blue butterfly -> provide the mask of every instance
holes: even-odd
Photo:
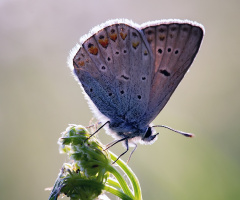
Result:
[[[133,151],[137,148],[137,143],[146,144],[151,144],[156,141],[158,135],[150,124],[156,117],[166,104],[176,88],[188,70],[194,59],[200,47],[204,32],[204,27],[198,23],[186,20],[165,20],[148,22],[141,25],[136,24],[131,21],[124,19],[117,19],[108,21],[92,29],[89,34],[83,36],[80,40],[80,44],[73,49],[69,60],[70,66],[77,80],[79,80],[90,107],[99,121],[105,122],[100,128],[104,127],[108,134],[112,135],[116,140],[109,144],[108,148],[121,141],[125,142],[127,150],[118,157],[120,157],[127,152],[130,146],[135,146]],[[159,126],[165,127],[189,137],[193,135],[175,130],[165,126]]]

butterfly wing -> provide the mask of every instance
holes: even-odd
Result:
[[[79,80],[84,90],[89,97],[96,106],[105,116],[109,118],[115,114],[116,107],[117,101],[116,97],[111,97],[115,92],[114,88],[109,84],[113,81],[113,77],[109,69],[109,63],[108,66],[100,51],[94,35],[84,42],[79,50],[73,59],[74,73]]]
[[[180,82],[189,68],[195,57],[199,49],[203,36],[204,29],[201,25],[187,21],[177,21],[172,23],[153,22],[152,25],[143,28],[143,32],[147,39],[152,50],[155,62],[154,65],[154,76],[152,80],[150,92],[150,96],[148,104],[148,109],[141,120],[143,125],[147,125],[153,121],[166,104],[169,99]]]
[[[84,90],[100,112],[112,121],[119,123],[123,121],[136,121],[136,117],[140,116],[147,111],[147,103],[149,99],[149,95],[152,77],[153,77],[153,55],[148,43],[140,30],[129,21],[124,21],[124,23],[120,23],[119,21],[111,21],[108,25],[100,26],[99,30],[93,30],[90,37],[84,40],[82,45],[75,55],[73,59],[74,72],[81,83]]]

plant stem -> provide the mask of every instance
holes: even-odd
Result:
[[[115,178],[117,179],[121,187],[125,194],[126,194],[132,198],[133,200],[134,198],[134,197],[128,186],[126,182],[120,173],[112,166],[111,165],[108,169],[110,173],[112,173]]]
[[[142,200],[141,189],[140,184],[136,176],[132,170],[127,165],[127,164],[120,159],[116,162],[118,164],[121,169],[125,172],[129,179],[132,184],[134,191],[134,199],[138,200]],[[112,160],[116,160],[117,158],[117,156],[111,152],[110,151],[110,155]]]
[[[110,186],[105,185],[104,187],[104,191],[105,190],[111,193],[116,196],[117,196],[123,200],[134,200],[134,198],[129,197],[129,196],[122,192],[117,189]]]

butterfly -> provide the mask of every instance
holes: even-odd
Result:
[[[135,147],[131,154],[137,148],[137,143],[144,144],[151,144],[156,141],[158,135],[150,124],[162,110],[190,67],[200,47],[204,33],[204,28],[201,24],[187,20],[161,20],[148,22],[140,25],[126,19],[114,19],[93,28],[90,33],[80,38],[80,43],[71,51],[69,59],[69,65],[72,70],[75,77],[80,83],[90,107],[97,119],[104,123],[100,128],[104,127],[110,135],[117,139],[108,145],[108,148],[117,143],[123,141],[126,146],[126,151],[119,156],[120,157],[126,153],[131,145]],[[187,136],[193,135],[179,131],[175,131]],[[175,130],[165,126],[161,126],[163,127]]]

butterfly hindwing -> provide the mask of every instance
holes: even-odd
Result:
[[[148,40],[152,49],[155,59],[155,71],[154,76],[152,82],[150,94],[150,99],[148,103],[148,110],[142,121],[143,124],[149,124],[159,113],[166,104],[172,94],[182,79],[189,68],[195,57],[199,49],[202,39],[203,35],[203,31],[200,27],[196,26],[186,23],[171,23],[169,24],[161,24],[153,26],[147,27],[143,30]],[[148,33],[151,33],[151,36],[148,36]]]

